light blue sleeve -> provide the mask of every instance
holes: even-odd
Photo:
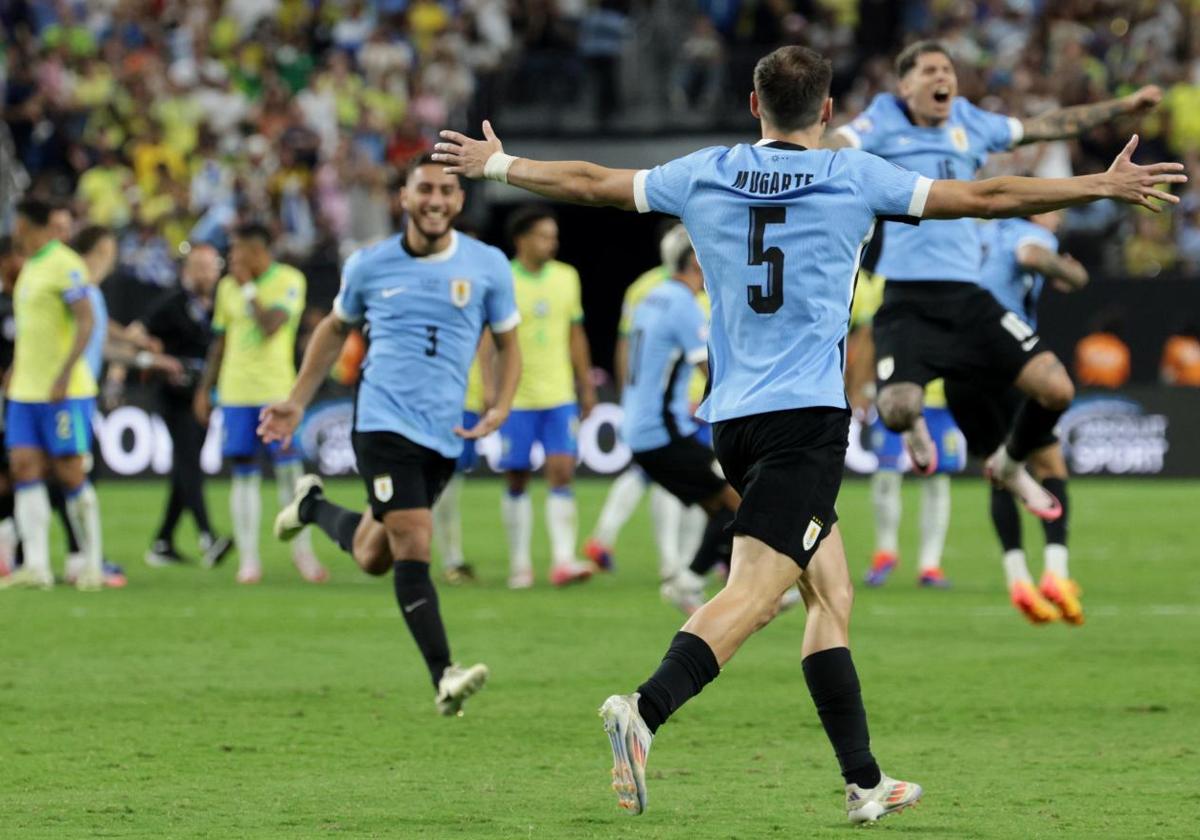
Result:
[[[1052,253],[1057,254],[1059,250],[1059,243],[1057,237],[1047,229],[1035,223],[1023,221],[1016,233],[1016,240],[1014,244],[1014,251],[1027,244],[1037,245],[1046,249]]]
[[[863,199],[873,214],[880,218],[899,221],[918,221],[922,216],[932,180],[871,154],[852,150],[844,150],[838,154],[848,155],[847,165]]]
[[[489,280],[484,302],[485,314],[488,324],[494,333],[503,333],[511,331],[521,322],[520,314],[516,304],[511,266],[501,253],[494,252],[491,269],[488,274]]]
[[[642,213],[654,211],[681,218],[695,184],[696,176],[707,168],[712,158],[713,148],[706,148],[651,169],[638,171],[634,177],[634,197],[637,210]]]
[[[887,114],[882,100],[878,95],[860,115],[848,123],[836,129],[834,133],[846,140],[852,148],[870,152],[876,152],[887,135]]]
[[[343,266],[340,289],[333,303],[333,311],[339,319],[348,323],[359,323],[365,315],[365,304],[362,287],[363,250],[353,252]]]
[[[985,147],[988,152],[999,152],[1006,151],[1017,145],[1023,136],[1023,129],[1021,120],[984,110],[962,99],[961,118],[970,130],[984,139]]]
[[[693,296],[687,298],[681,297],[671,310],[671,316],[675,329],[675,336],[681,347],[688,362],[696,364],[707,360],[708,327],[703,311]]]

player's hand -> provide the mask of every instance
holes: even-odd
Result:
[[[1089,275],[1086,268],[1072,256],[1063,253],[1059,258],[1071,274],[1070,278],[1056,277],[1052,282],[1053,287],[1060,292],[1069,293],[1082,289],[1089,281]]]
[[[509,413],[507,409],[489,408],[471,429],[467,429],[461,426],[455,426],[454,433],[459,437],[468,440],[475,440],[483,438],[500,428],[507,418]]]
[[[1162,100],[1163,94],[1161,88],[1156,85],[1147,85],[1123,98],[1130,114],[1141,114],[1149,112],[1156,108]]]
[[[445,173],[456,174],[472,179],[483,178],[486,161],[496,152],[503,152],[502,144],[493,130],[489,121],[485,120],[481,123],[485,140],[476,140],[453,130],[444,130],[439,133],[443,141],[435,144],[433,160],[446,164]]]
[[[70,370],[59,375],[52,384],[49,396],[49,402],[54,403],[59,402],[65,399],[67,394],[70,377]]]
[[[193,400],[193,411],[196,418],[202,426],[207,427],[210,421],[212,410],[212,406],[210,397],[206,390],[202,388],[197,390]]]
[[[1158,163],[1146,165],[1139,165],[1132,162],[1132,156],[1138,145],[1138,135],[1134,134],[1106,172],[1112,190],[1110,197],[1121,202],[1138,205],[1157,213],[1163,208],[1152,199],[1178,205],[1180,198],[1157,188],[1161,185],[1186,183],[1188,179],[1184,172],[1184,166],[1179,163]]]
[[[260,412],[257,433],[268,444],[277,441],[281,442],[285,447],[290,445],[292,436],[303,418],[304,410],[301,405],[291,400],[286,400],[264,407]]]
[[[150,369],[162,374],[173,382],[177,383],[183,381],[185,372],[182,363],[175,357],[158,353],[154,357],[150,365]]]

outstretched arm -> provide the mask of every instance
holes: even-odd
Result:
[[[1139,115],[1153,110],[1160,102],[1163,94],[1159,86],[1146,86],[1127,96],[1097,103],[1060,109],[1022,121],[1023,134],[1018,144],[1027,144],[1037,142],[1078,137],[1092,128],[1124,115]]]
[[[304,416],[304,411],[315,395],[335,362],[353,325],[339,317],[336,313],[330,313],[322,319],[310,338],[295,382],[288,397],[284,400],[265,407],[260,413],[258,432],[265,442],[282,441],[286,446]]]
[[[1131,158],[1139,139],[1134,135],[1107,172],[1070,178],[1047,179],[1006,176],[976,181],[938,180],[932,182],[921,218],[942,219],[967,217],[993,218],[1031,215],[1108,198],[1141,206],[1160,213],[1162,208],[1151,199],[1177,204],[1180,198],[1160,190],[1157,186],[1187,182],[1182,163],[1160,163],[1143,166],[1132,163]]]
[[[443,141],[435,145],[434,160],[447,164],[445,172],[473,179],[488,179],[510,184],[556,201],[597,206],[613,206],[626,210],[635,210],[634,177],[637,171],[630,169],[613,169],[582,161],[538,161],[506,155],[489,121],[483,121],[484,140],[475,140],[455,131],[441,131]]]
[[[1051,281],[1058,290],[1068,292],[1083,288],[1088,282],[1089,276],[1085,267],[1069,255],[1060,255],[1043,246],[1031,242],[1019,246],[1016,252],[1017,262],[1023,268],[1041,274]]]

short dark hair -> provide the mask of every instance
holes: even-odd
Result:
[[[528,233],[539,222],[546,219],[557,221],[557,215],[550,207],[543,205],[529,205],[520,208],[513,212],[508,221],[508,234],[511,241],[515,244],[516,240]]]
[[[98,225],[88,225],[76,234],[70,242],[70,247],[77,253],[83,255],[92,251],[103,239],[116,236],[112,230],[104,226]]]
[[[264,223],[257,221],[251,221],[240,224],[236,227],[233,233],[233,238],[240,240],[255,240],[267,247],[271,245],[273,238],[272,232]]]
[[[792,131],[809,127],[819,119],[823,103],[829,95],[832,78],[832,66],[830,61],[811,49],[799,46],[786,46],[775,50],[759,60],[754,69],[753,80],[761,112],[773,126],[784,131]]]
[[[429,165],[445,166],[446,165],[434,159],[432,150],[427,150],[414,155],[406,164],[402,172],[402,179],[398,186],[403,186],[407,184],[412,175],[421,167]]]
[[[17,214],[25,218],[38,227],[45,227],[49,225],[52,212],[57,208],[53,203],[36,197],[26,197],[19,202],[16,207]]]
[[[934,40],[921,40],[911,44],[898,55],[895,62],[895,71],[898,77],[903,77],[916,66],[920,56],[927,54],[941,54],[949,58],[951,54],[942,43]]]

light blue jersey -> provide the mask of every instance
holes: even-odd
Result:
[[[334,302],[334,311],[344,322],[364,322],[368,346],[356,401],[355,430],[395,432],[448,458],[458,458],[464,443],[452,431],[461,421],[468,372],[485,324],[498,334],[512,330],[519,323],[509,262],[501,251],[455,232],[447,250],[428,257],[416,257],[406,251],[400,234],[351,254],[343,269],[341,288]]]
[[[104,349],[107,337],[108,319],[108,311],[105,298],[99,287],[90,284],[85,288],[92,305],[94,321],[93,328],[84,351],[84,356],[95,380],[99,383],[104,357]]]
[[[1017,314],[1031,327],[1037,327],[1037,306],[1046,280],[1042,275],[1024,268],[1017,262],[1017,252],[1023,245],[1030,244],[1044,248],[1054,254],[1058,254],[1059,244],[1055,235],[1042,226],[1018,217],[987,222],[979,227],[984,253],[984,264],[980,282],[1005,308]]]
[[[709,355],[711,391],[697,415],[709,423],[787,409],[814,407],[847,407],[843,381],[845,343],[854,284],[863,247],[880,217],[920,219],[932,181],[858,150],[811,150],[777,140],[758,144],[708,148],[639,174],[634,179],[635,201],[640,212],[657,211],[680,217],[692,238],[712,303]]]
[[[666,446],[673,438],[692,436],[698,428],[691,415],[688,391],[694,367],[707,359],[708,329],[705,316],[692,290],[683,283],[674,279],[665,281],[644,298],[634,310],[628,338],[628,372],[621,399],[624,416],[621,433],[626,444],[636,453]]]
[[[1019,142],[1024,133],[1020,121],[982,110],[961,97],[954,100],[947,124],[939,127],[918,127],[911,122],[904,102],[891,93],[878,94],[862,114],[837,132],[854,147],[880,156],[896,164],[934,179],[973,179],[989,153],[1008,150]],[[969,219],[928,221],[916,227],[885,223],[882,228],[882,247],[875,271],[892,282],[920,280],[979,282],[982,259],[977,224]]]

